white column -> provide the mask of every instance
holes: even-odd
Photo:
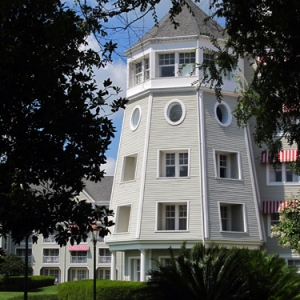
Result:
[[[116,251],[112,251],[111,254],[111,274],[110,279],[112,280],[116,280]]]
[[[146,267],[145,269],[146,261],[146,251],[145,249],[141,249],[140,256],[140,281],[143,282],[146,280],[145,271]]]

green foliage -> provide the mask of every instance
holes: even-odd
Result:
[[[57,295],[49,294],[51,295],[44,294],[46,295],[28,295],[28,300],[58,300],[58,296]],[[24,298],[25,297],[21,295],[8,299],[11,300],[23,300]]]
[[[24,276],[14,276],[6,277],[2,276],[4,277],[0,277],[0,290],[5,291],[23,291],[24,289]],[[54,285],[54,280],[56,279],[52,276],[28,276],[27,285],[28,289],[34,289],[49,286]]]
[[[0,89],[1,93],[0,110],[0,193],[1,197],[0,214],[1,223],[0,234],[11,232],[13,240],[18,243],[33,231],[46,237],[57,229],[59,233],[56,238],[60,245],[66,244],[69,239],[74,243],[86,238],[94,220],[99,220],[103,226],[101,234],[106,235],[113,223],[107,219],[113,213],[103,208],[93,208],[91,204],[75,199],[84,186],[83,178],[98,182],[104,176],[104,170],[100,168],[106,161],[105,153],[111,143],[115,130],[112,121],[103,111],[103,105],[109,96],[115,97],[119,91],[108,78],[104,83],[102,88],[97,86],[93,69],[103,67],[109,62],[116,45],[103,46],[101,55],[88,47],[87,40],[89,30],[81,16],[58,1],[44,0],[39,1],[23,0],[12,1],[4,0],[0,2]],[[110,109],[114,113],[126,103],[126,99],[118,98],[113,100]],[[69,224],[78,224],[70,231]],[[63,224],[58,229],[57,224]]]
[[[223,299],[279,299],[300,299],[300,276],[295,268],[287,268],[285,260],[276,255],[267,256],[264,251],[233,248],[229,249],[215,245],[207,248],[200,244],[195,245],[191,250],[187,250],[184,243],[179,254],[175,259],[173,250],[170,248],[171,266],[164,266],[157,261],[158,269],[150,271],[151,278],[150,282],[156,285],[163,291],[165,296],[159,299]]]
[[[225,48],[230,49],[233,54],[249,59],[248,63],[253,69],[253,77],[243,93],[239,94],[238,105],[235,114],[240,125],[244,126],[253,115],[256,119],[254,136],[255,142],[259,145],[265,144],[271,152],[271,158],[277,160],[277,153],[282,147],[282,138],[286,139],[290,145],[295,144],[300,145],[300,135],[299,126],[296,121],[300,116],[299,106],[300,100],[299,88],[300,68],[299,50],[300,36],[299,28],[300,20],[300,4],[298,0],[285,1],[263,0],[253,1],[225,0],[221,1],[213,0],[211,6],[215,16],[223,18],[225,22],[225,28],[228,35]],[[297,159],[297,170],[300,171],[300,160]],[[282,132],[283,136],[278,136],[277,132]]]
[[[138,282],[112,281],[108,280],[97,280],[97,299],[100,300],[134,300],[141,299],[149,300],[160,299],[160,291],[149,286],[146,283]],[[58,286],[58,299],[61,300],[67,299],[72,300],[93,299],[93,280],[82,280],[84,281],[65,282]]]
[[[25,264],[20,257],[14,254],[8,254],[2,258],[2,262],[0,264],[0,274],[2,274],[8,276],[14,276],[23,275],[24,273],[25,268]],[[30,265],[28,269],[32,269]]]
[[[278,244],[285,248],[291,248],[295,253],[300,253],[300,210],[299,193],[294,199],[290,199],[285,201],[284,209],[279,211],[280,221],[277,225],[272,226],[271,231],[271,237],[278,237]]]

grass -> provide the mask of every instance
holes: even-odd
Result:
[[[29,291],[28,294],[29,295],[34,295],[41,294],[39,295],[48,294],[57,294],[57,292],[58,286],[56,285],[52,286],[50,286],[37,289]],[[8,300],[13,297],[25,294],[22,292],[2,292],[1,290],[0,295],[0,299],[3,300]]]

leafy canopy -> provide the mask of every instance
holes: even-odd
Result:
[[[238,105],[235,113],[239,124],[244,126],[253,115],[256,119],[254,138],[258,145],[266,145],[271,150],[272,158],[277,160],[277,153],[282,147],[282,139],[286,139],[290,145],[295,144],[300,147],[300,137],[299,124],[296,120],[300,119],[300,95],[299,91],[300,69],[300,58],[299,54],[300,34],[299,30],[300,18],[300,2],[296,0],[286,1],[263,0],[253,1],[225,0],[221,1],[213,0],[210,7],[215,11],[214,16],[225,19],[225,29],[228,36],[225,47],[232,50],[232,54],[247,58],[252,66],[254,71],[252,80],[238,98]],[[278,136],[277,132],[283,132],[282,136]],[[300,164],[298,159],[298,169]]]
[[[1,0],[0,5],[0,195],[0,234],[4,235],[11,231],[13,240],[18,243],[34,231],[37,235],[42,234],[46,237],[58,230],[57,240],[62,246],[69,240],[73,243],[85,240],[95,221],[101,224],[100,236],[105,236],[114,223],[108,219],[114,213],[104,207],[94,207],[90,204],[75,198],[84,187],[84,180],[99,182],[104,175],[104,171],[101,166],[106,163],[105,152],[109,147],[115,131],[112,121],[103,106],[110,107],[112,113],[125,106],[126,100],[117,96],[120,91],[108,77],[99,88],[96,82],[94,72],[95,68],[103,68],[112,61],[112,55],[118,45],[110,40],[108,22],[114,18],[132,11],[139,11],[142,16],[152,11],[153,18],[157,21],[155,9],[160,0],[118,0],[112,3],[108,0],[89,2],[76,0],[68,6],[60,1],[42,0],[38,1],[24,0]],[[171,0],[171,18],[181,10],[181,5],[189,5],[187,0]],[[100,46],[99,53],[90,48],[86,39],[91,33],[95,36]],[[121,29],[128,29],[129,23]],[[114,101],[107,101],[113,95]]]

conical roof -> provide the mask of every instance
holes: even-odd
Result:
[[[203,35],[211,35],[217,38],[225,38],[221,33],[225,30],[214,21],[215,20],[209,19],[205,21],[208,17],[197,5],[190,0],[186,0],[186,1],[190,7],[189,9],[186,5],[182,6],[182,11],[178,15],[174,17],[175,22],[180,24],[175,30],[174,25],[170,20],[170,13],[167,14],[159,21],[158,26],[155,26],[151,29],[137,42],[130,49],[137,47],[142,44],[145,44],[148,40],[153,39],[165,38],[180,37],[194,36]],[[190,11],[191,8],[192,14]]]

